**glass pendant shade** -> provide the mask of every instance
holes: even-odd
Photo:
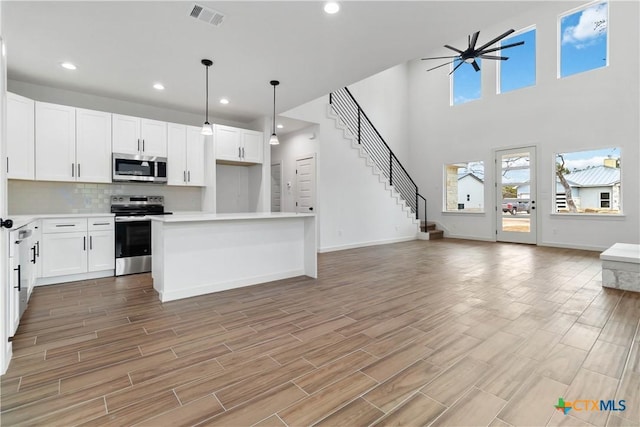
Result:
[[[213,131],[212,126],[209,122],[205,122],[201,130],[201,134],[207,136],[213,135]]]
[[[279,143],[279,141],[277,136],[274,132],[269,139],[269,144],[272,145],[278,145]]]

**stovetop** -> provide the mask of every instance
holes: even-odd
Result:
[[[166,215],[171,213],[164,210],[164,196],[131,196],[119,195],[111,197],[111,213],[113,213],[117,216],[129,216]]]

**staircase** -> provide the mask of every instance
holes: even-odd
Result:
[[[358,150],[360,154],[372,168],[374,172],[390,191],[392,195],[413,220],[415,224],[420,224],[419,238],[425,240],[439,239],[443,237],[443,232],[436,230],[435,222],[427,222],[427,201],[419,192],[418,187],[357,102],[349,90],[345,87],[330,94],[328,113],[335,121],[338,128],[342,129],[345,137],[352,141],[352,146]],[[421,222],[419,210],[422,206],[424,214]]]

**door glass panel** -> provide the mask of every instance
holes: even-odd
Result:
[[[531,232],[531,175],[530,171],[531,161],[529,152],[522,152],[520,153],[508,153],[501,156],[500,186],[502,194],[501,230],[506,232],[527,233]]]

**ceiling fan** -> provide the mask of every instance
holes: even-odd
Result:
[[[461,62],[449,73],[450,75],[454,72],[464,63],[470,63],[476,72],[481,69],[476,61],[477,58],[496,60],[507,60],[509,57],[490,55],[486,55],[489,53],[525,44],[524,41],[517,42],[494,48],[488,49],[488,47],[508,36],[516,30],[510,29],[501,35],[486,43],[478,48],[475,48],[480,31],[476,31],[472,36],[468,36],[468,47],[464,51],[448,45],[443,46],[458,53],[458,55],[452,56],[446,56],[426,58],[422,58],[422,60],[443,59],[452,59],[450,61],[427,70],[430,71],[450,64],[458,60]]]

